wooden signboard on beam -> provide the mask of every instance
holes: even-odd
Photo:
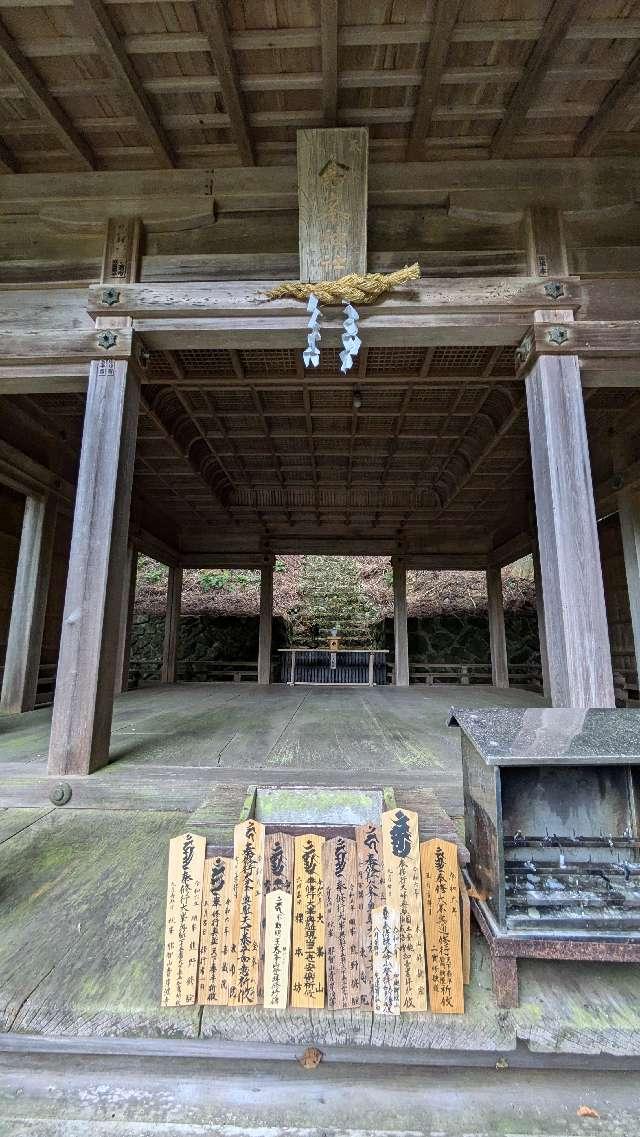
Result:
[[[293,911],[291,1002],[292,1007],[323,1008],[325,991],[325,939],[322,854],[325,838],[314,834],[307,834],[295,838],[294,904]]]
[[[367,194],[368,172],[368,131],[364,128],[298,130],[297,134],[300,276],[301,281],[332,281],[348,273],[367,273]]]
[[[251,818],[236,825],[234,831],[234,862],[232,944],[231,951],[233,960],[229,988],[229,1005],[244,1006],[253,1006],[258,1004],[258,976],[260,949],[264,850],[264,825]]]
[[[398,909],[400,916],[400,939],[401,1011],[406,1012],[427,1010],[427,984],[425,966],[424,934],[420,872],[420,857],[417,813],[399,808],[393,808],[382,813],[383,854],[387,905]]]
[[[421,844],[420,851],[430,1009],[435,1013],[464,1014],[463,972],[459,892],[458,850],[454,843],[435,838]]]
[[[226,1006],[228,1002],[228,987],[231,941],[233,901],[233,859],[217,856],[205,859],[204,866],[203,892],[197,1002],[201,1004]]]
[[[203,875],[206,846],[206,838],[186,833],[171,840],[169,846],[164,961],[161,1006],[182,1006],[196,1003]]]

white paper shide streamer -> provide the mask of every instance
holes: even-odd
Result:
[[[320,360],[320,355],[319,342],[321,338],[320,328],[321,326],[321,313],[317,297],[312,293],[309,297],[307,307],[309,318],[307,326],[308,330],[307,341],[307,346],[303,352],[303,358],[305,367],[318,367]]]
[[[341,364],[341,371],[344,375],[352,368],[354,359],[357,355],[361,346],[361,341],[358,335],[358,327],[359,315],[357,311],[350,303],[345,302],[345,315],[342,338],[343,348],[339,356]]]

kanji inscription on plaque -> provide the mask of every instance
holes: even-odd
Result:
[[[429,996],[431,1010],[436,1013],[464,1014],[463,964],[462,959],[458,864],[458,852],[455,843],[434,838],[422,844],[420,849]]]
[[[291,1006],[321,1008],[324,1004],[325,986],[325,938],[322,857],[324,838],[313,833],[295,837],[294,889],[292,953]]]
[[[386,902],[390,907],[397,908],[400,914],[400,990],[401,1008],[403,1012],[422,1011],[427,1009],[427,983],[426,979],[418,825],[418,818],[415,812],[397,807],[382,813],[383,857],[385,878]]]
[[[233,862],[231,858],[217,856],[205,859],[204,868],[199,967],[198,972],[198,1004],[228,1005],[228,983],[231,943],[231,932],[233,897],[232,881],[233,875]]]
[[[264,976],[264,1004],[265,1008],[286,1009],[288,1004],[291,950],[292,894],[278,889],[267,894],[265,898],[265,953]]]
[[[385,905],[373,909],[371,915],[371,928],[373,973],[372,984],[373,1008],[375,1014],[400,1015],[400,914],[398,910]]]
[[[326,841],[323,851],[323,869],[325,920],[326,991],[328,1007],[342,1009],[360,1007],[360,941],[357,914],[357,862],[355,841],[339,836]]]
[[[234,835],[233,917],[232,924],[231,964],[229,982],[229,1005],[250,1006],[258,1004],[258,976],[260,949],[264,846],[264,827],[262,823],[251,818],[235,826]]]
[[[382,837],[380,827],[371,823],[365,823],[355,827],[356,851],[358,876],[357,893],[359,947],[360,1003],[362,1007],[372,1007],[371,914],[373,908],[383,905],[385,898],[385,888],[382,855]]]
[[[186,833],[171,840],[169,846],[164,958],[161,1002],[163,1006],[182,1006],[196,1003],[203,875],[206,845],[206,838]]]

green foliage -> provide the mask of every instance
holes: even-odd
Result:
[[[259,585],[260,581],[260,570],[244,570],[212,569],[199,571],[197,579],[202,591],[206,592],[221,589],[231,591]]]
[[[335,629],[345,644],[373,645],[378,615],[374,605],[365,592],[358,564],[354,558],[341,556],[305,556],[301,570],[298,585],[299,602],[289,613],[290,638],[293,643],[311,643],[316,637],[322,641]]]
[[[166,583],[168,578],[168,567],[160,563],[145,555],[140,554],[138,558],[137,573],[137,578],[139,582],[152,584],[161,583]]]

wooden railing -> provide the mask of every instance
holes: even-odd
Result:
[[[462,685],[481,684],[491,684],[492,677],[490,664],[474,663],[456,663],[424,662],[410,659],[409,672],[411,683],[431,685],[438,684],[458,684]],[[509,677],[512,684],[518,686],[530,686],[538,689],[542,689],[542,677],[540,665],[534,664],[509,665]],[[389,682],[393,683],[393,662],[388,662]]]
[[[228,661],[201,659],[182,659],[177,662],[177,672],[178,680],[187,682],[195,681],[194,676],[206,672],[205,682],[222,682],[226,681],[239,682],[246,681],[257,682],[257,660],[236,660]],[[161,662],[159,657],[131,659],[129,674],[130,685],[137,686],[144,671],[155,670],[160,671]],[[273,678],[275,664],[272,661],[271,668]]]

